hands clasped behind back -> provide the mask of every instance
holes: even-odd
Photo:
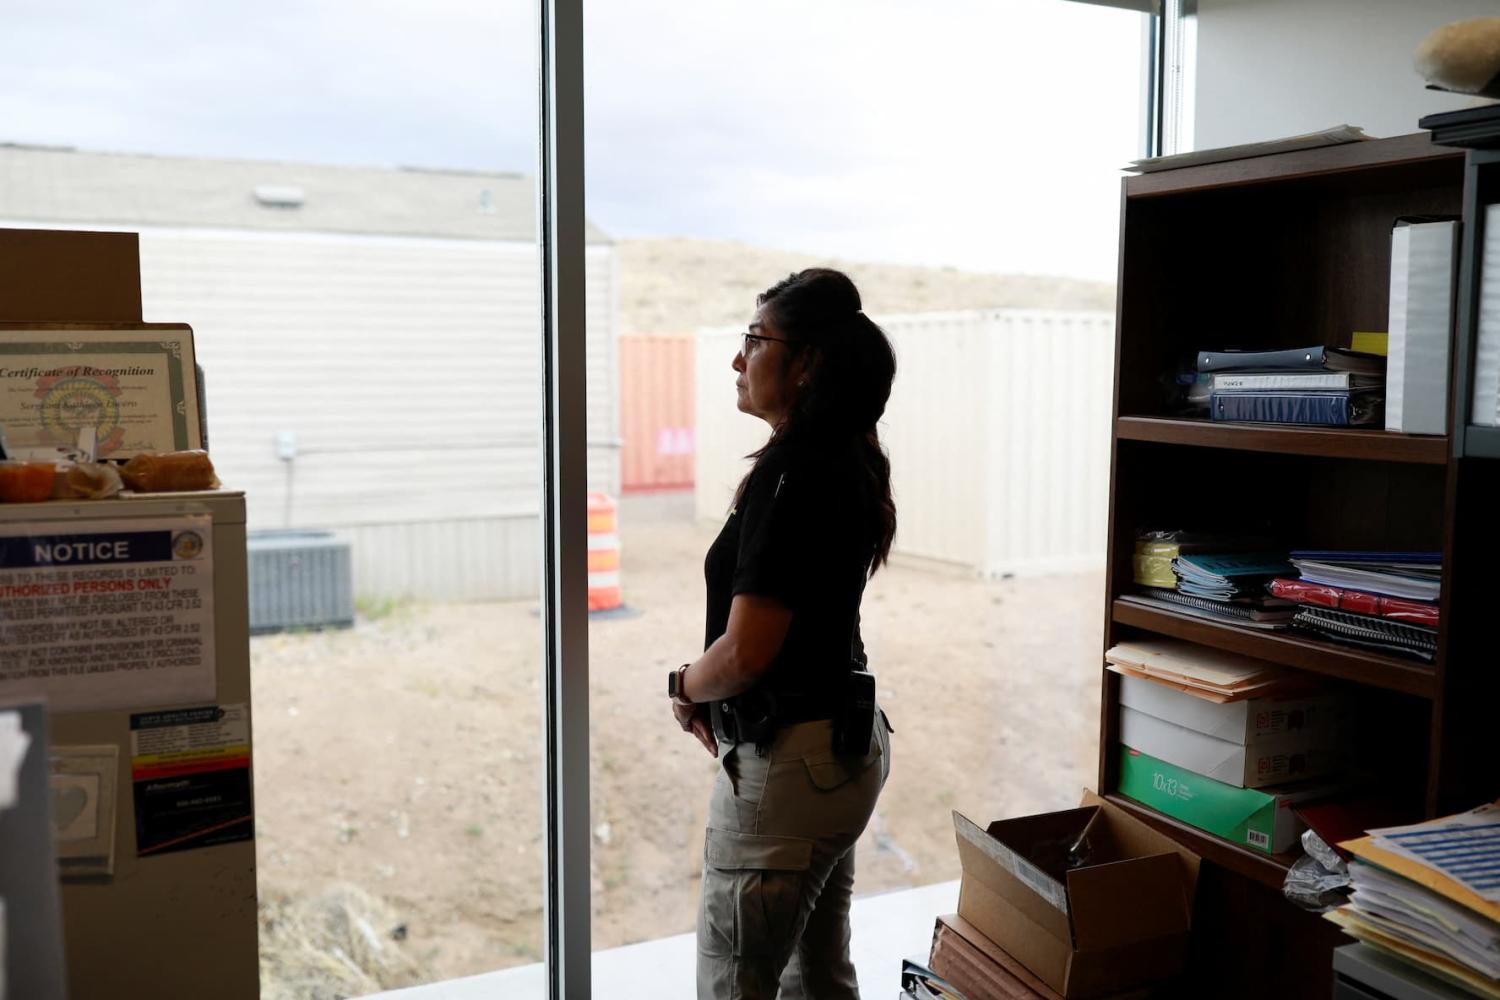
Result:
[[[708,706],[704,704],[686,705],[672,703],[674,717],[681,728],[695,736],[712,757],[718,758],[718,745],[709,716]]]

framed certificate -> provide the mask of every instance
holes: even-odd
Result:
[[[86,428],[93,428],[97,458],[123,460],[142,453],[202,448],[192,330],[185,324],[32,324],[4,323],[0,325],[0,424],[8,451],[19,453],[73,448]]]

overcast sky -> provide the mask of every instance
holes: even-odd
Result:
[[[1140,15],[1058,0],[594,0],[586,5],[588,212],[595,223],[616,236],[693,235],[852,258],[1113,280],[1120,165],[1139,155]],[[533,5],[512,0],[255,0],[7,0],[0,40],[0,141],[70,145],[81,149],[376,165],[413,165],[535,172],[536,121]]]

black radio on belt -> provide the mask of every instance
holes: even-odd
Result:
[[[876,704],[876,682],[873,674],[863,670],[850,670],[846,684],[847,693],[843,701],[843,711],[833,719],[833,748],[836,753],[862,756],[868,752],[873,732]]]

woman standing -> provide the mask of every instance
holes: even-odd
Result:
[[[886,560],[896,527],[887,459],[876,435],[895,373],[895,356],[883,331],[864,315],[855,285],[837,270],[807,269],[763,292],[736,359],[738,409],[767,421],[772,433],[740,486],[724,528],[707,554],[706,652],[668,677],[677,722],[722,761],[710,804],[698,925],[697,979],[699,1000],[797,998],[858,998],[858,987],[848,953],[855,842],[869,820],[890,767],[889,723],[876,706],[859,631],[859,607],[866,579]]]

